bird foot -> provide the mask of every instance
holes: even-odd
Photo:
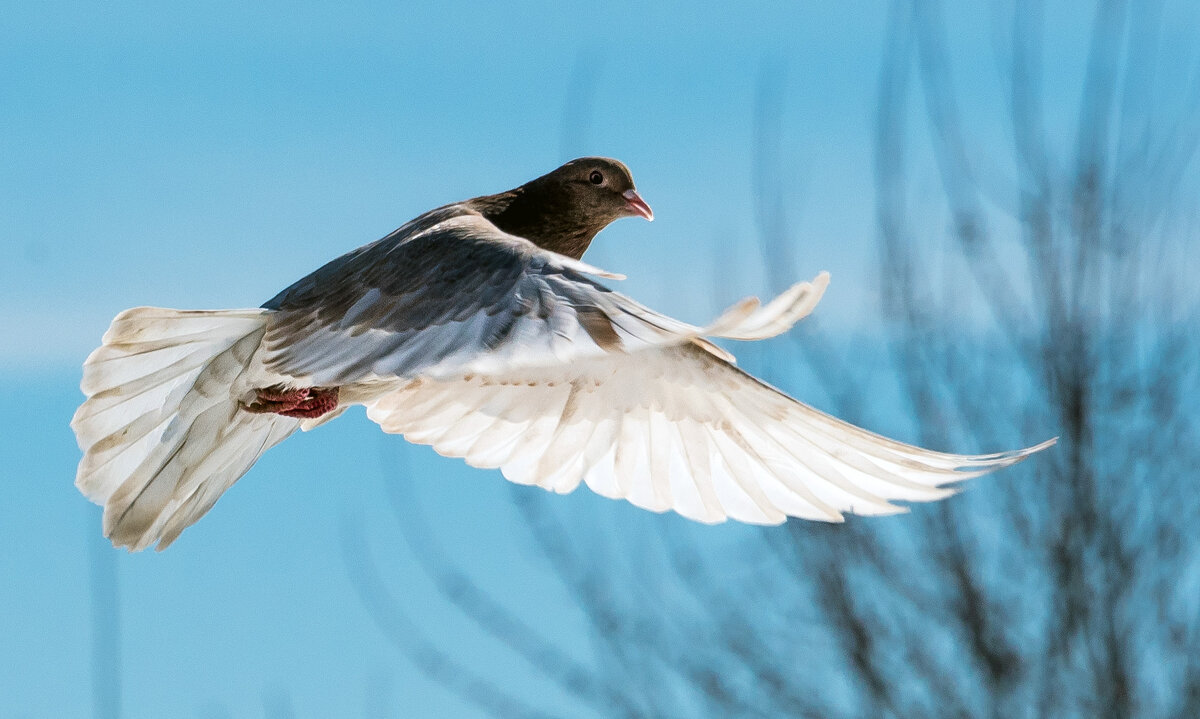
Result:
[[[339,388],[304,388],[292,389],[276,386],[256,390],[256,399],[251,403],[242,405],[243,409],[252,413],[272,413],[294,418],[307,419],[319,417],[335,409],[338,405]]]

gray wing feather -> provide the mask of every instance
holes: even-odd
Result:
[[[458,205],[433,210],[379,241],[337,259],[291,286],[264,306],[271,311],[260,355],[268,370],[322,387],[404,378],[506,373],[521,368],[541,368],[667,345],[696,343],[715,356],[730,357],[703,337],[762,339],[783,331],[812,310],[829,282],[824,272],[811,283],[799,283],[765,306],[752,297],[735,305],[705,329],[659,314],[599,283],[594,277],[621,278],[573,259],[540,248],[525,239],[506,234],[470,208]]]
[[[273,310],[262,345],[267,369],[323,385],[342,385],[378,378],[409,377],[473,362],[501,366],[496,363],[549,364],[623,349],[623,342],[655,341],[660,335],[695,335],[694,327],[657,314],[608,289],[587,275],[604,273],[575,260],[540,249],[524,239],[505,234],[471,209],[452,205],[427,214],[377,242],[338,258],[280,293],[263,307]]]

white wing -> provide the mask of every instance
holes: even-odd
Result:
[[[317,385],[344,386],[383,380],[400,388],[368,402],[368,415],[385,429],[480,467],[499,467],[510,480],[567,493],[582,481],[604,496],[624,498],[655,511],[673,510],[702,521],[780,522],[789,515],[837,522],[844,512],[880,514],[904,511],[888,500],[929,501],[951,494],[943,485],[1012,464],[1047,444],[1018,452],[976,457],[940,454],[885,439],[813,410],[733,367],[732,357],[704,338],[761,339],[778,334],[812,311],[828,284],[828,274],[795,286],[764,307],[750,299],[737,305],[703,329],[655,312],[587,277],[605,273],[502,232],[470,209],[452,206],[429,213],[390,237],[340,258],[292,286],[265,306],[273,310],[262,345],[267,369]]]
[[[500,468],[507,479],[563,493],[573,491],[582,481],[602,496],[625,499],[651,511],[673,510],[698,521],[717,522],[730,518],[753,523],[780,523],[788,516],[839,522],[845,512],[874,515],[906,511],[888,500],[931,501],[954,493],[942,486],[1008,466],[1054,442],[1014,452],[979,456],[943,454],[896,442],[845,423],[798,402],[697,345],[686,343],[588,359],[556,368],[440,379],[419,378],[368,406],[368,416],[388,431],[483,468]],[[724,327],[731,334],[752,337],[761,314],[749,323]]]

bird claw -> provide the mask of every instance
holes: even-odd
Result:
[[[338,405],[338,388],[307,388],[289,389],[281,387],[256,389],[256,399],[251,403],[242,405],[243,409],[251,413],[261,414],[272,413],[294,418],[307,419],[319,417],[335,409]]]

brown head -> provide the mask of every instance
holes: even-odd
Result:
[[[654,213],[637,192],[630,172],[623,163],[610,158],[590,157],[573,160],[545,175],[507,192],[473,199],[465,203],[480,212],[503,231],[523,237],[544,248],[576,258],[581,257],[597,233],[619,217],[640,216],[652,221]]]

